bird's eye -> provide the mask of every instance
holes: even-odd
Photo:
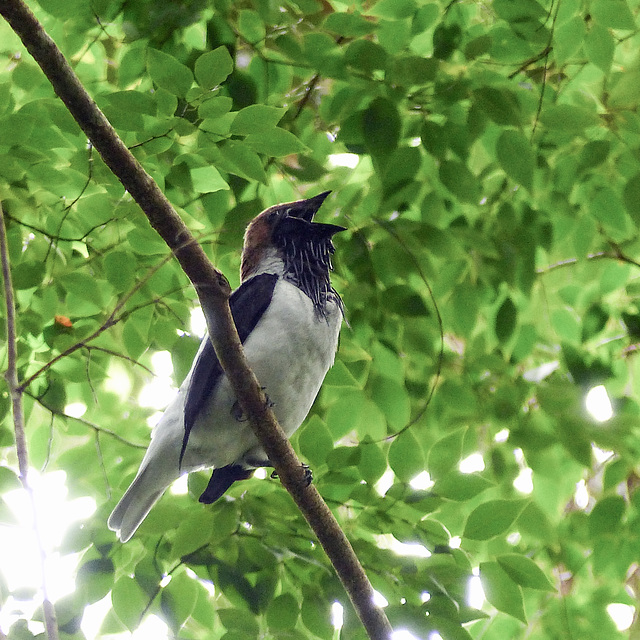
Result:
[[[268,215],[267,219],[268,223],[272,225],[276,222],[280,215],[281,214],[277,211],[273,211]]]

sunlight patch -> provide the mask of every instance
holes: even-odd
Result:
[[[635,609],[633,606],[621,603],[611,603],[606,608],[607,612],[620,632],[624,631],[630,628],[634,619]]]
[[[430,474],[426,470],[423,471],[412,479],[409,484],[415,490],[426,490],[434,486],[435,482],[431,478]]]
[[[346,167],[351,169],[355,169],[359,162],[359,157],[357,154],[347,153],[340,153],[336,154],[332,154],[328,156],[328,162],[329,166],[333,168],[338,167]]]
[[[586,408],[590,415],[598,422],[604,422],[613,417],[613,410],[611,402],[606,389],[604,385],[599,385],[590,389],[586,396],[585,401]]]
[[[482,472],[485,468],[485,464],[482,455],[477,452],[470,455],[464,459],[459,463],[459,471],[464,474],[470,474],[476,472]]]
[[[337,630],[341,629],[343,625],[344,613],[344,609],[342,605],[336,600],[331,607],[331,622],[334,629]]]

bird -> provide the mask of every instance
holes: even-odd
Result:
[[[240,286],[229,296],[230,309],[250,367],[256,375],[275,414],[287,437],[291,437],[305,419],[335,358],[344,312],[342,300],[330,282],[331,258],[335,250],[332,238],[345,227],[313,221],[314,217],[330,192],[326,191],[310,198],[271,206],[255,217],[246,228],[241,259]],[[112,512],[107,523],[122,542],[128,541],[167,488],[184,473],[213,467],[211,479],[198,501],[209,504],[220,498],[235,481],[249,478],[257,468],[271,466],[236,398],[217,358],[209,337],[205,334],[188,374],[152,432],[150,443],[134,479]]]

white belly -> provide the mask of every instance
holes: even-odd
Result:
[[[281,279],[276,284],[272,303],[244,344],[247,359],[273,406],[276,417],[289,438],[298,428],[310,410],[326,374],[334,359],[342,316],[337,304],[331,302],[326,319],[316,313],[311,300],[294,285]],[[245,456],[265,459],[265,455],[260,448],[248,422],[238,415],[238,408],[227,378],[223,377],[211,398],[202,409],[191,432],[183,463],[183,471],[205,466],[219,467],[242,461]]]

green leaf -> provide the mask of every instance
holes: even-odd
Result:
[[[400,284],[386,288],[382,294],[382,299],[384,306],[392,312],[405,317],[419,317],[428,315],[428,311],[422,298],[412,289],[405,285]]]
[[[590,10],[591,15],[595,22],[602,26],[617,29],[632,30],[636,28],[633,16],[625,0],[594,0],[591,5]]]
[[[433,493],[437,496],[451,500],[460,501],[466,501],[471,499],[485,490],[495,486],[492,482],[481,476],[475,473],[465,474],[453,470],[437,481],[433,489]]]
[[[637,173],[628,180],[623,191],[623,198],[626,209],[636,225],[640,225],[640,173]]]
[[[196,81],[204,89],[212,89],[224,82],[233,70],[233,61],[226,46],[220,46],[215,49],[199,56],[196,60],[194,68]],[[212,117],[210,116],[201,116],[204,117]]]
[[[623,239],[627,234],[631,232],[631,227],[622,201],[616,190],[610,187],[604,187],[597,192],[591,199],[589,203],[589,212],[602,226],[607,233],[615,240]]]
[[[7,467],[2,466],[0,469],[0,490],[3,494],[12,490],[22,488],[22,484],[19,479],[17,475],[12,470]]]
[[[583,342],[592,338],[599,334],[604,329],[609,318],[609,315],[601,305],[597,304],[592,304],[583,315],[582,320],[582,340]]]
[[[369,380],[369,385],[372,398],[376,404],[383,412],[391,428],[395,430],[400,430],[409,422],[410,416],[410,402],[407,390],[401,383],[388,377],[372,375]]]
[[[193,82],[193,75],[190,69],[181,63],[172,56],[153,48],[149,48],[147,52],[147,69],[152,79],[158,86],[163,88],[175,95],[184,98],[191,87]]]
[[[32,133],[37,121],[33,118],[19,114],[10,114],[0,119],[0,128],[3,132],[2,143],[8,146],[19,144],[25,144]]]
[[[170,625],[176,632],[182,627],[194,610],[197,599],[198,586],[195,580],[187,575],[183,570],[179,572],[172,574],[170,583],[161,591],[161,604],[163,615],[167,616]]]
[[[238,15],[238,32],[251,44],[256,44],[264,40],[266,33],[265,25],[257,12],[249,9],[242,9]]]
[[[520,105],[516,96],[513,92],[506,89],[499,89],[492,87],[482,87],[473,91],[473,97],[475,101],[494,122],[500,125],[507,125],[520,126],[522,122],[522,117]]]
[[[439,62],[434,58],[426,58],[418,56],[397,56],[390,61],[386,75],[387,80],[399,85],[407,87],[426,85],[435,80],[436,75],[439,67]]]
[[[440,439],[431,447],[428,457],[428,470],[433,477],[440,477],[446,474],[454,468],[459,463],[461,456],[463,443],[467,430],[467,426],[449,434]]]
[[[23,260],[12,270],[12,281],[13,285],[16,290],[23,290],[37,287],[41,284],[46,272],[45,265],[42,261]]]
[[[522,591],[519,585],[515,584],[497,562],[484,562],[480,564],[480,578],[485,595],[488,601],[497,609],[512,616],[526,624],[526,617],[524,611],[523,598]]]
[[[242,109],[237,113],[233,122],[230,128],[231,133],[238,135],[247,135],[271,130],[276,127],[286,111],[286,108],[278,108],[266,105],[251,105]]]
[[[581,49],[586,33],[585,21],[583,16],[574,16],[573,18],[562,24],[554,30],[553,41],[553,51],[558,65],[562,65]]]
[[[414,0],[380,0],[370,9],[368,13],[379,17],[391,20],[403,20],[413,16],[417,9],[417,2]]]
[[[552,130],[574,133],[580,133],[586,128],[598,126],[600,121],[598,115],[594,110],[567,104],[561,104],[543,109],[540,118],[541,122],[547,127]]]
[[[463,36],[461,28],[458,24],[450,24],[448,25],[440,23],[435,29],[433,35],[433,53],[434,57],[443,60],[448,60],[459,47]]]
[[[257,638],[259,634],[260,629],[256,620],[252,616],[248,616],[246,610],[242,609],[228,608],[218,609],[217,613],[222,623],[227,630],[233,630],[245,634],[241,637],[252,638]]]
[[[104,286],[104,281],[99,281],[87,273],[82,271],[77,271],[68,273],[58,279],[58,284],[62,286],[68,292],[67,301],[67,307],[71,315],[90,315],[99,313],[103,313],[106,307],[106,302],[108,291]]]
[[[106,278],[116,291],[123,292],[132,288],[135,282],[138,271],[138,263],[135,255],[131,252],[124,250],[115,250],[108,253],[105,257],[103,262]]]
[[[348,388],[362,389],[362,386],[349,370],[342,360],[336,360],[326,376],[324,383],[325,385],[337,387]]]
[[[469,337],[475,329],[478,320],[480,304],[478,286],[468,281],[464,281],[455,288],[450,313],[452,314],[451,321],[456,331],[462,335]]]
[[[156,115],[157,107],[157,103],[151,95],[137,91],[128,90],[130,91],[121,91],[112,93],[107,96],[108,101],[111,106],[125,113],[137,113],[154,116]]]
[[[196,511],[187,519],[181,523],[175,535],[173,543],[172,550],[176,557],[182,557],[194,551],[209,542],[213,534],[213,530],[215,526],[213,514],[209,511]]]
[[[365,441],[359,445],[361,450],[360,460],[358,464],[358,468],[363,479],[369,484],[374,484],[383,475],[387,468],[387,457],[379,445],[369,441]]]
[[[553,310],[551,317],[551,325],[561,339],[573,343],[580,341],[581,331],[580,323],[575,313],[571,309],[565,308]]]
[[[517,321],[517,309],[511,298],[507,297],[500,307],[496,316],[495,327],[496,336],[500,342],[505,343],[511,338],[516,327]]]
[[[545,591],[557,591],[544,573],[535,562],[523,555],[516,553],[499,555],[496,559],[498,563],[514,582],[524,587]]]
[[[447,135],[443,126],[431,121],[426,120],[423,124],[420,136],[423,145],[428,152],[438,158],[444,159],[448,146]]]
[[[90,8],[81,0],[71,0],[68,2],[58,2],[55,0],[42,0],[39,4],[49,14],[61,20],[67,20],[74,17],[76,20],[85,19],[90,19]]]
[[[127,235],[127,241],[133,252],[139,255],[163,255],[168,252],[168,248],[166,244],[158,234],[150,226],[140,228],[133,228]]]
[[[227,96],[215,96],[204,101],[198,108],[198,116],[203,119],[209,119],[214,120],[227,114],[231,109],[233,105],[232,99]]]
[[[395,104],[386,98],[376,98],[362,114],[362,123],[365,145],[369,153],[375,156],[388,155],[397,147],[400,138],[401,122],[399,114]]]
[[[632,109],[636,108],[640,99],[640,88],[637,83],[640,83],[640,70],[633,69],[618,75],[617,81],[610,90],[607,102],[610,107],[620,109]]]
[[[232,140],[222,144],[219,148],[223,157],[227,162],[225,169],[230,172],[241,177],[267,184],[267,177],[260,157],[253,151],[244,144]]]
[[[597,167],[607,160],[611,147],[611,144],[609,140],[595,140],[587,143],[581,150],[579,160],[579,171],[583,172]]]
[[[367,40],[356,40],[347,47],[345,54],[345,60],[348,64],[369,74],[378,69],[384,69],[386,65],[388,57],[386,51],[379,45]]]
[[[199,193],[209,193],[230,188],[226,181],[222,177],[217,169],[213,166],[209,166],[190,168],[190,173],[194,190]]]
[[[478,180],[464,164],[456,160],[448,160],[441,163],[439,170],[439,177],[444,186],[462,201],[474,204],[478,203],[480,199],[480,190]]]
[[[533,184],[533,177],[535,158],[529,142],[525,136],[519,131],[513,130],[505,130],[500,136],[497,142],[496,153],[498,161],[506,174],[519,184],[531,191]]]
[[[527,500],[510,500],[498,499],[488,501],[475,508],[469,516],[466,523],[463,536],[473,540],[488,540],[508,531],[527,504]]]
[[[123,576],[116,581],[111,592],[111,598],[113,609],[119,619],[130,631],[134,631],[138,626],[140,618],[148,603],[148,597],[135,579],[128,576]]]
[[[376,29],[376,24],[367,20],[362,16],[349,12],[334,12],[329,14],[325,21],[324,26],[327,30],[335,33],[341,36],[348,37],[358,37],[370,34]]]
[[[421,445],[409,429],[395,438],[390,447],[388,457],[390,466],[400,481],[408,482],[420,473],[425,470],[425,463],[424,456]]]
[[[245,140],[247,144],[259,153],[263,153],[272,157],[281,157],[292,154],[308,151],[308,147],[303,143],[291,132],[277,127],[270,129],[265,129],[259,133],[255,133],[247,136]]]
[[[331,621],[330,606],[327,602],[317,597],[317,592],[313,591],[312,593],[305,593],[301,608],[301,620],[306,628],[320,638],[331,638],[334,631]]]
[[[312,415],[306,422],[298,436],[298,445],[300,449],[300,453],[309,461],[312,466],[324,464],[327,456],[333,449],[334,444],[333,439],[329,430],[322,420],[316,415]]]
[[[98,601],[107,596],[114,584],[114,566],[112,560],[108,558],[95,558],[82,564],[78,571],[76,578],[76,586],[88,603],[93,603]]]
[[[613,37],[608,28],[596,23],[590,29],[585,38],[584,47],[588,60],[606,74],[610,71],[613,60],[615,49],[615,42]]]
[[[626,509],[626,505],[624,499],[620,496],[615,495],[604,497],[598,501],[589,516],[589,532],[592,537],[609,534],[616,535],[619,533],[622,519]]]
[[[267,609],[266,614],[267,623],[271,631],[275,633],[293,629],[297,621],[299,613],[299,606],[297,601],[291,593],[285,593],[272,600]]]

